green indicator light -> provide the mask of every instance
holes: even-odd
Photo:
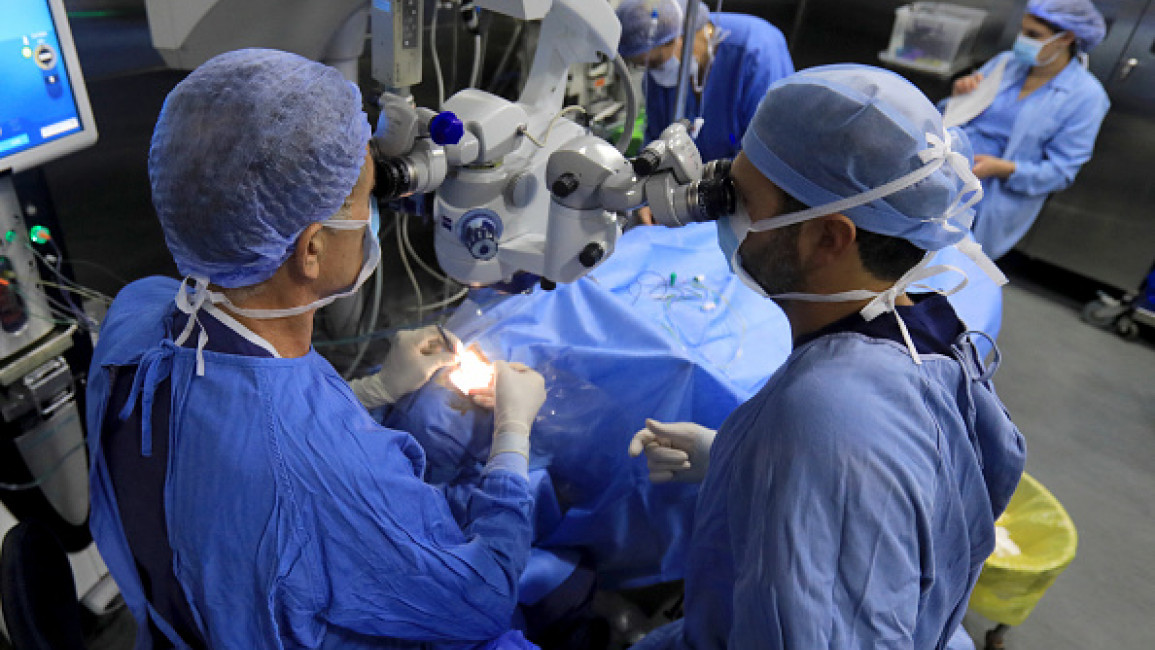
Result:
[[[40,244],[46,244],[51,238],[50,230],[40,225],[32,227],[30,231],[30,238],[33,243]]]
[[[4,238],[7,243],[13,242],[16,238],[17,234],[15,230],[10,230],[5,234]]]

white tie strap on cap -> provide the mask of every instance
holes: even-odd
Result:
[[[753,232],[762,232],[792,225],[819,217],[842,212],[879,200],[905,189],[929,177],[945,164],[949,163],[957,176],[963,181],[963,190],[959,193],[954,202],[942,216],[921,221],[941,224],[952,232],[964,230],[949,221],[954,217],[977,203],[983,196],[982,184],[974,175],[967,157],[952,149],[952,139],[948,131],[941,136],[931,133],[925,135],[928,147],[918,154],[924,166],[885,184],[863,193],[833,202],[754,223],[750,229]]]
[[[928,177],[945,164],[949,164],[957,177],[963,182],[963,188],[941,217],[927,221],[939,222],[944,229],[965,232],[952,218],[969,209],[983,197],[982,184],[973,173],[968,158],[953,149],[949,130],[940,136],[933,133],[925,134],[928,148],[918,153],[923,167],[867,192],[828,204],[754,223],[748,230],[762,232],[784,227],[822,216],[841,212],[885,197],[902,190]],[[936,291],[942,295],[950,296],[966,287],[969,281],[965,272],[956,266],[948,265],[929,266],[937,251],[928,251],[921,261],[907,272],[889,288],[881,292],[863,289],[829,294],[787,293],[770,296],[775,299],[814,302],[844,302],[871,300],[859,313],[869,322],[887,311],[894,313],[907,348],[916,364],[922,363],[906,324],[895,308],[897,301],[912,285],[948,271],[963,277],[957,285],[946,291]],[[973,240],[963,239],[952,245],[971,260],[1000,287],[1007,283],[1006,277]]]

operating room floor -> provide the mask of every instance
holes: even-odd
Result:
[[[1005,359],[994,383],[1029,443],[1027,470],[1048,487],[1066,507],[1081,533],[1078,556],[1025,623],[1009,632],[1007,648],[1151,648],[1151,613],[1155,611],[1155,381],[1155,345],[1148,339],[1129,343],[1079,321],[1080,300],[1046,268],[1023,263],[1009,271],[1013,283],[1006,289],[1003,327],[999,342]],[[152,273],[175,274],[149,204],[145,160],[150,129],[165,94],[183,75],[154,68],[155,57],[124,57],[123,67],[109,68],[118,59],[101,59],[105,50],[99,43],[115,41],[123,53],[124,33],[140,42],[140,19],[122,19],[101,29],[75,28],[102,139],[95,148],[49,165],[45,173],[57,207],[63,236],[74,258],[107,267],[103,272],[91,264],[77,265],[78,279],[112,293],[120,284],[109,273],[131,280]],[[92,627],[89,648],[131,648],[132,625],[124,611]],[[968,616],[967,626],[979,641],[988,624]],[[99,41],[80,42],[86,34],[103,35]],[[147,60],[148,70],[130,69]]]
[[[1029,274],[1011,272],[1012,284],[1006,288],[1002,331],[998,341],[1005,359],[995,379],[996,389],[1028,442],[1027,471],[1049,489],[1065,507],[1080,532],[1077,557],[1022,625],[1008,632],[1008,648],[1152,648],[1152,614],[1155,610],[1155,447],[1155,349],[1149,337],[1128,343],[1111,333],[1095,329],[1078,320],[1081,302],[1033,280],[1039,269],[1026,266]],[[972,617],[966,622],[972,635],[988,626]]]

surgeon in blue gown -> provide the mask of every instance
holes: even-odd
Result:
[[[686,101],[684,117],[705,120],[695,140],[704,161],[734,157],[740,148],[740,141],[762,97],[773,82],[792,73],[794,68],[784,37],[776,27],[755,16],[730,13],[710,13],[704,3],[699,3],[693,50],[691,84]],[[616,11],[623,28],[618,52],[625,60],[649,68],[645,80],[646,142],[655,139],[674,119],[678,68],[682,49],[686,0],[624,0]]]
[[[952,92],[959,98],[973,93],[984,79],[998,88],[992,102],[962,126],[972,142],[975,154],[975,173],[984,182],[985,198],[979,205],[973,230],[976,239],[994,260],[1008,253],[1031,230],[1049,194],[1068,188],[1083,165],[1091,158],[1099,129],[1110,105],[1106,91],[1086,66],[1086,57],[1106,36],[1106,23],[1091,0],[1030,0],[1022,19],[1022,27],[1012,51],[1001,53],[986,63],[978,73],[956,81]]]
[[[693,422],[649,422],[631,441],[630,454],[646,456],[652,481],[702,482],[687,559],[685,618],[653,632],[635,648],[973,648],[960,625],[973,586],[994,545],[994,521],[1007,505],[1025,466],[1024,441],[991,387],[992,368],[984,367],[965,328],[944,295],[910,292],[927,277],[951,270],[931,265],[934,252],[954,246],[995,279],[1006,280],[966,235],[981,185],[971,172],[965,136],[943,128],[938,111],[914,86],[894,73],[858,64],[812,68],[774,84],[761,103],[731,171],[739,196],[737,213],[718,221],[719,243],[734,272],[750,289],[780,304],[790,323],[795,349],[759,392],[728,417],[717,432]]]
[[[214,57],[182,81],[165,101],[152,140],[149,169],[153,198],[169,248],[186,281],[155,277],[132,283],[117,296],[103,324],[87,387],[93,536],[137,622],[136,648],[526,648],[530,644],[510,627],[530,543],[532,504],[526,477],[530,427],[545,395],[542,377],[530,369],[498,361],[488,457],[477,483],[457,488],[452,497],[463,509],[457,522],[444,492],[423,482],[425,452],[407,432],[381,427],[364,406],[382,406],[416,390],[452,358],[434,329],[398,334],[380,372],[350,387],[310,346],[314,310],[359,289],[381,257],[372,198],[374,175],[367,148],[370,131],[358,90],[330,67],[274,50],[241,50]]]

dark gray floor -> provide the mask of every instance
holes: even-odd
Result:
[[[1008,634],[1008,648],[1151,648],[1155,607],[1155,456],[1155,348],[1147,341],[1128,342],[1083,324],[1078,317],[1079,304],[1061,294],[1019,277],[1006,289],[1003,328],[999,341],[1005,360],[996,377],[995,386],[1028,442],[1027,471],[1045,485],[1066,508],[1079,531],[1078,556],[1046,595],[1025,623]]]

